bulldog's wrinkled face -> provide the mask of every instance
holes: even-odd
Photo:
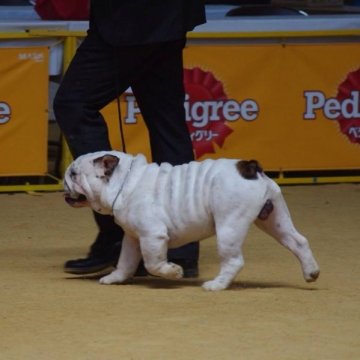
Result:
[[[70,205],[74,207],[79,207],[90,206],[86,196],[82,188],[79,183],[80,181],[80,172],[76,170],[78,169],[74,162],[68,168],[65,174],[64,183],[64,191],[65,189],[64,197],[66,202]]]
[[[65,172],[64,183],[64,188],[65,192],[64,196],[67,203],[73,207],[79,208],[86,206],[90,206],[99,213],[108,214],[111,209],[108,209],[103,206],[101,200],[101,194],[104,187],[109,181],[111,175],[119,162],[119,158],[110,154],[105,154],[99,157],[99,153],[82,155],[71,163]]]

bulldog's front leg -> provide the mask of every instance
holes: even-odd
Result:
[[[118,263],[116,268],[113,272],[108,275],[101,278],[100,281],[101,284],[106,284],[123,283],[134,275],[139,264],[141,259],[141,254],[139,245],[138,240],[129,236],[125,234],[123,238],[121,251]]]
[[[161,277],[169,279],[179,279],[183,277],[183,271],[182,267],[176,264],[167,261],[168,240],[168,236],[164,234],[151,234],[151,235],[140,237],[140,241],[141,251],[143,258],[145,267],[150,274]]]

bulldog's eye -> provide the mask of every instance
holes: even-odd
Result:
[[[76,173],[72,168],[70,171],[70,177],[72,178],[76,177],[77,174]]]

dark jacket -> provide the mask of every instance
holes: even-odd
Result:
[[[91,0],[90,23],[90,30],[93,29],[97,30],[105,41],[114,46],[149,44],[180,39],[184,37],[186,32],[191,30],[196,26],[206,22],[205,15],[204,0]]]

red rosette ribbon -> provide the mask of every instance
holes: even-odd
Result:
[[[194,148],[196,159],[207,153],[215,153],[214,143],[222,147],[227,136],[234,131],[225,124],[226,119],[224,117],[220,106],[213,107],[216,102],[228,100],[221,82],[210,72],[196,67],[192,69],[184,69],[184,81],[185,91],[187,95],[186,102],[187,123]],[[211,120],[211,117],[216,118],[216,120]]]
[[[352,112],[357,116],[345,116],[343,110],[337,119],[341,132],[348,137],[349,140],[353,143],[360,144],[360,122],[359,103],[357,103],[357,109],[350,109],[351,104],[347,105],[346,113],[348,114]],[[360,85],[360,69],[349,73],[344,81],[338,86],[337,100],[341,103],[348,99],[351,99],[354,95],[359,99]]]

